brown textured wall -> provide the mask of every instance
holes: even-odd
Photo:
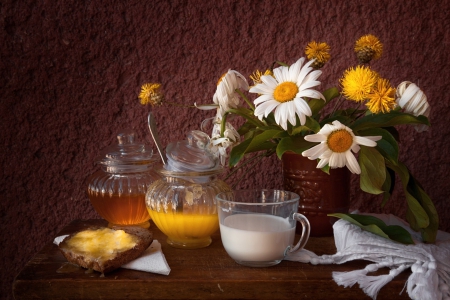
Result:
[[[406,79],[418,83],[428,96],[432,109],[432,129],[419,135],[409,128],[401,128],[402,137],[401,156],[434,200],[441,219],[441,229],[450,231],[449,183],[447,173],[450,162],[449,143],[450,127],[447,122],[450,118],[449,103],[450,80],[449,55],[450,42],[449,1],[295,1],[289,0],[267,1],[108,1],[5,1],[0,4],[0,38],[1,42],[0,91],[1,182],[0,186],[1,228],[1,295],[11,299],[11,285],[14,277],[31,257],[45,244],[50,242],[58,231],[71,220],[79,218],[98,218],[85,195],[86,177],[95,170],[94,159],[101,149],[113,142],[115,133],[121,128],[135,128],[141,140],[149,140],[145,119],[149,108],[140,106],[137,97],[141,84],[150,81],[163,83],[168,101],[186,104],[210,102],[219,76],[230,67],[248,75],[256,68],[264,68],[275,59],[290,63],[302,56],[305,44],[314,39],[328,42],[332,48],[332,57],[321,78],[323,88],[334,86],[345,68],[356,63],[352,49],[354,41],[363,34],[372,33],[378,36],[384,44],[384,57],[372,65],[395,85]],[[211,117],[212,113],[165,105],[154,109],[163,144],[182,137],[189,129],[197,129],[204,118]],[[281,187],[280,161],[273,157],[247,175],[239,187]],[[379,209],[380,199],[359,192],[357,178],[353,178],[352,206],[363,211],[389,212],[404,216],[403,195],[398,192],[384,210]]]

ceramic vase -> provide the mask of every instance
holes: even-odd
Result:
[[[299,154],[291,152],[285,152],[282,157],[282,168],[284,189],[299,194],[300,198],[298,212],[306,216],[310,222],[311,228],[311,235],[316,237],[333,235],[333,230],[332,226],[337,219],[336,218],[327,216],[327,214],[334,213],[348,213],[350,200],[349,198],[350,188],[350,173],[347,168],[330,169],[330,175],[317,168],[317,161],[308,159]]]

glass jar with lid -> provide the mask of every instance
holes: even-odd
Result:
[[[218,230],[219,226],[215,196],[219,193],[232,190],[227,184],[217,176],[224,171],[217,162],[205,148],[206,140],[210,138],[200,131],[190,131],[187,141],[182,141],[169,144],[166,151],[168,162],[162,167],[158,168],[158,172],[163,176],[148,188],[146,196],[146,204],[153,222],[167,237],[167,243],[173,247],[185,249],[192,249],[205,247],[211,244],[211,235]]]
[[[145,195],[148,188],[153,182],[162,177],[154,170],[154,164],[160,160],[153,154],[153,150],[147,145],[139,143],[135,141],[135,132],[129,130],[125,130],[117,135],[118,144],[108,147],[97,162],[101,168],[88,178],[88,196],[92,205],[100,216],[109,222],[109,226],[118,225],[125,226],[130,225],[148,228],[150,217],[147,210],[145,202]]]

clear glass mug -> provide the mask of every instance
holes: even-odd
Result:
[[[297,212],[299,203],[299,196],[292,192],[280,190],[263,190],[252,189],[250,190],[239,190],[220,193],[216,196],[221,237],[223,245],[228,255],[241,265],[256,267],[265,267],[279,264],[288,253],[301,250],[309,239],[310,225],[308,219],[303,215]],[[301,223],[302,229],[300,239],[294,247],[295,232],[297,222]]]

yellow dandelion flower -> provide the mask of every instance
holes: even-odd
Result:
[[[270,70],[268,69],[263,73],[258,70],[257,70],[252,74],[249,76],[251,80],[252,80],[254,85],[256,85],[262,83],[261,76],[265,75],[269,75],[273,76],[273,72]]]
[[[142,86],[141,91],[139,95],[140,103],[143,105],[151,104],[152,106],[156,106],[161,105],[164,100],[164,96],[161,90],[161,84],[159,83],[147,83]]]
[[[377,59],[381,57],[383,49],[383,45],[376,36],[369,34],[370,35],[365,35],[360,38],[356,41],[355,47],[355,51],[360,62],[363,63],[368,63],[373,59]]]
[[[313,41],[309,43],[308,44],[305,49],[305,53],[309,61],[313,59],[317,60],[313,63],[313,67],[318,69],[322,67],[330,58],[330,48],[328,44],[323,42],[319,43]]]
[[[395,97],[395,90],[387,79],[379,78],[372,92],[368,96],[368,101],[366,105],[371,112],[376,114],[377,113],[387,113],[395,108],[396,104]]]
[[[343,76],[340,80],[343,95],[347,98],[354,101],[359,102],[366,100],[368,96],[372,91],[376,83],[379,76],[376,72],[372,71],[369,67],[362,66],[358,66],[354,68],[350,68],[345,71]]]

